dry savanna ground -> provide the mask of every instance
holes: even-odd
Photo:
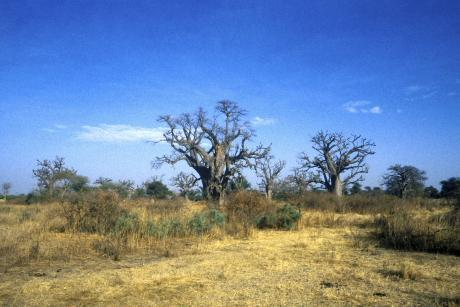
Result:
[[[460,303],[460,262],[458,256],[419,252],[408,252],[382,248],[371,236],[372,228],[366,226],[374,217],[365,214],[322,212],[311,210],[305,210],[296,230],[253,230],[249,237],[236,236],[217,230],[198,236],[186,236],[175,239],[143,239],[130,237],[121,243],[124,249],[118,257],[106,257],[93,247],[102,240],[101,235],[63,231],[59,204],[26,206],[2,204],[0,211],[0,302],[7,306],[30,305],[202,305],[206,306],[251,305],[424,305],[454,306]],[[144,219],[155,213],[139,204],[132,208]],[[185,206],[183,214],[204,210],[202,203]]]

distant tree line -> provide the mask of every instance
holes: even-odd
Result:
[[[374,154],[375,143],[360,135],[345,135],[338,132],[320,131],[311,138],[313,155],[304,152],[299,155],[298,166],[292,169],[286,177],[280,177],[286,166],[286,161],[277,160],[272,153],[271,146],[258,145],[250,147],[256,133],[245,118],[247,112],[231,101],[219,101],[216,106],[214,115],[210,116],[201,108],[194,113],[187,113],[177,116],[163,115],[158,120],[167,126],[162,141],[170,145],[172,152],[168,155],[156,157],[152,163],[154,168],[158,168],[165,164],[173,165],[182,161],[191,168],[192,173],[182,172],[171,178],[170,183],[178,190],[178,194],[187,199],[203,199],[215,201],[221,204],[225,201],[225,195],[234,191],[252,188],[242,173],[246,170],[254,171],[259,180],[258,186],[268,199],[318,190],[328,191],[339,197],[345,194],[355,194],[364,193],[372,195],[387,193],[403,198],[422,196],[433,198],[448,198],[459,199],[460,179],[456,177],[441,182],[441,192],[431,186],[425,188],[426,173],[414,166],[397,164],[390,166],[382,178],[383,189],[379,187],[364,187],[360,184],[369,170],[366,160],[369,156]],[[67,167],[63,157],[57,157],[53,160],[37,160],[37,166],[32,173],[37,180],[38,190],[28,196],[47,198],[64,197],[70,193],[77,193],[95,189],[114,191],[124,198],[137,198],[141,197],[162,198],[173,197],[174,193],[168,187],[158,176],[137,186],[130,180],[113,181],[109,178],[100,177],[91,184],[88,178],[77,173],[75,169]],[[1,188],[5,199],[11,186],[5,182]]]

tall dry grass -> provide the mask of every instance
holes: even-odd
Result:
[[[397,249],[453,254],[460,255],[460,210],[456,209],[449,209],[433,214],[423,214],[422,210],[417,211],[404,209],[399,209],[391,213],[378,216],[375,221],[377,239],[385,246]]]
[[[127,200],[119,199],[117,195],[104,191],[97,191],[74,196],[63,202],[38,205],[0,205],[0,270],[6,270],[13,267],[41,261],[67,261],[97,257],[105,257],[116,260],[130,254],[154,256],[170,256],[186,252],[199,242],[210,239],[220,239],[228,236],[248,238],[258,228],[291,229],[311,227],[374,227],[379,241],[384,245],[393,248],[458,254],[460,237],[458,211],[453,211],[441,202],[421,199],[401,200],[387,195],[377,196],[357,195],[344,197],[341,201],[326,193],[307,193],[282,202],[270,202],[257,192],[241,191],[230,196],[223,208],[216,209],[204,202],[189,202],[184,199],[162,200],[154,201],[147,199]]]

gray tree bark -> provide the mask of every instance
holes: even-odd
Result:
[[[254,150],[247,149],[247,142],[253,138],[253,132],[248,123],[241,120],[246,113],[234,103],[229,101],[222,101],[217,104],[217,115],[224,116],[221,122],[216,115],[212,120],[207,117],[204,111],[200,109],[195,115],[184,114],[176,119],[169,115],[159,117],[161,122],[167,125],[168,129],[164,134],[164,141],[171,145],[174,153],[155,158],[154,166],[160,166],[164,163],[174,164],[180,161],[184,161],[197,172],[201,180],[203,196],[213,200],[218,200],[219,204],[223,204],[225,197],[225,190],[230,178],[243,168],[253,165],[253,161],[266,156],[270,148],[259,145]]]
[[[303,153],[300,158],[302,163],[299,169],[303,170],[309,173],[312,180],[321,185],[330,192],[340,197],[342,196],[344,187],[350,184],[363,180],[363,174],[368,173],[368,166],[364,161],[367,156],[375,153],[372,149],[376,144],[359,135],[354,135],[346,137],[340,133],[331,133],[322,131],[312,138],[313,148],[318,155],[311,159],[307,154]]]

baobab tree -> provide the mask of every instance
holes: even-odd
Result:
[[[196,177],[192,174],[188,174],[184,172],[181,172],[175,176],[171,179],[172,184],[177,187],[182,195],[184,195],[185,198],[188,202],[188,196],[189,194],[193,189],[196,185],[199,178]]]
[[[347,137],[340,133],[325,132],[321,131],[312,138],[313,150],[318,154],[312,158],[303,152],[300,157],[301,165],[301,169],[308,172],[317,184],[319,184],[329,191],[341,197],[343,193],[343,187],[363,180],[363,174],[368,173],[368,167],[365,161],[367,156],[374,154],[372,148],[376,145],[369,140],[359,135],[354,135]]]
[[[286,164],[286,162],[281,160],[274,161],[274,155],[267,155],[263,158],[257,160],[255,166],[256,174],[261,180],[260,184],[265,193],[266,199],[271,200],[272,198],[273,190],[275,183]]]
[[[7,196],[9,195],[11,187],[12,186],[10,182],[6,182],[2,184],[2,192],[4,196],[4,200],[7,201]]]
[[[56,186],[57,182],[67,179],[76,175],[76,171],[65,166],[65,162],[63,157],[57,157],[52,161],[44,159],[43,161],[37,160],[37,164],[38,168],[33,170],[33,174],[38,180],[38,184],[39,188],[46,190],[49,197],[53,196]]]
[[[194,114],[187,113],[177,117],[166,115],[160,117],[159,121],[167,125],[167,131],[163,134],[164,139],[173,149],[172,155],[157,156],[153,163],[154,167],[158,167],[165,163],[173,165],[184,160],[189,166],[195,170],[201,180],[203,196],[213,200],[219,200],[219,205],[223,204],[226,187],[230,179],[242,168],[252,166],[255,160],[262,158],[268,153],[269,148],[259,144],[255,149],[248,149],[248,142],[253,139],[254,133],[247,121],[242,121],[246,113],[236,103],[229,101],[219,101],[216,107],[216,114],[211,120],[201,108]]]

